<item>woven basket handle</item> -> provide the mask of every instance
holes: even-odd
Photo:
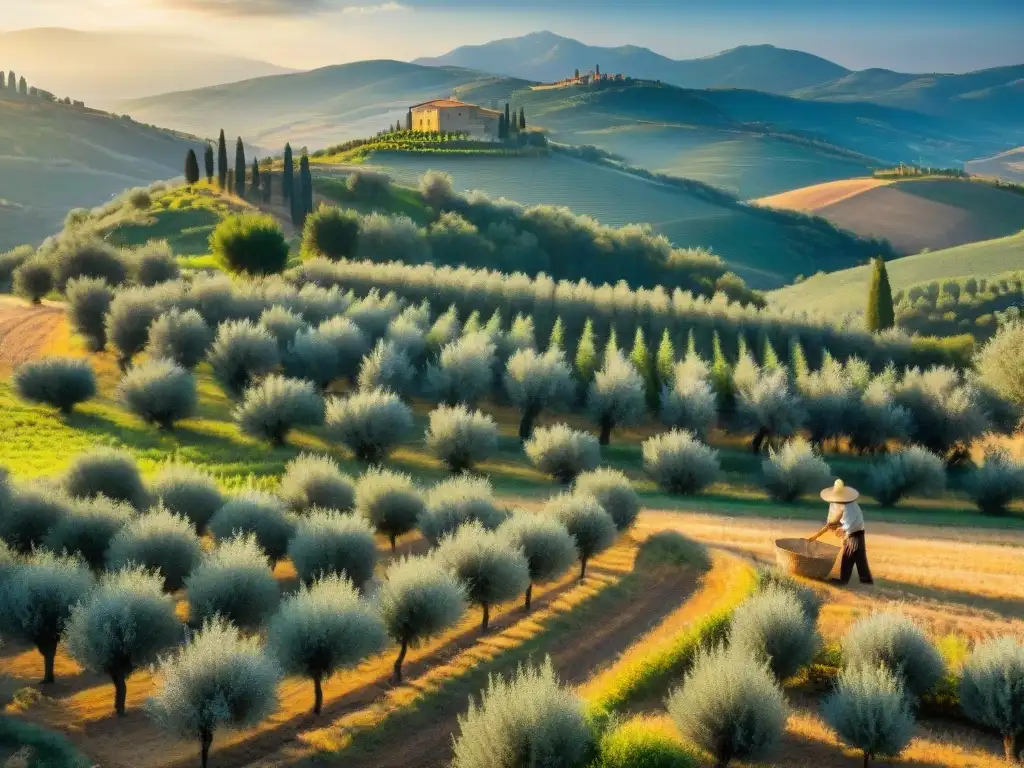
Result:
[[[815,541],[823,535],[829,530],[829,526],[826,525],[820,530],[815,534],[807,539],[807,540],[812,542]]]

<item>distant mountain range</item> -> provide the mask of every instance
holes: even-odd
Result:
[[[36,28],[0,34],[0,66],[25,76],[31,85],[108,109],[117,100],[217,84],[293,71],[263,61],[218,53],[194,40],[175,36],[134,30],[130,32],[90,32],[58,28]]]

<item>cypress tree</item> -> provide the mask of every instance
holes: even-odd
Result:
[[[519,131],[525,131],[527,126],[525,114],[525,108],[521,106],[519,117]]]
[[[741,330],[738,334],[737,345],[737,354],[736,361],[740,360],[747,354],[749,354],[749,347],[744,333]]]
[[[213,147],[207,143],[204,154],[204,162],[207,181],[212,184],[213,179],[215,172],[215,159]]]
[[[27,82],[24,76],[21,76],[19,83],[19,93],[22,95],[28,95],[28,87]]]
[[[241,137],[238,137],[236,143],[235,172],[235,191],[238,197],[245,197],[245,186],[247,165],[245,155],[244,146]]]
[[[261,185],[260,168],[259,170],[258,158],[254,158],[252,163],[251,182],[251,193],[254,198],[258,199],[260,193]]]
[[[197,157],[194,149],[189,149],[186,156],[185,167],[185,176],[187,184],[191,186],[198,183],[200,177]]]
[[[769,338],[765,335],[763,342],[762,361],[762,367],[766,370],[781,370],[783,367],[779,358]]]
[[[604,349],[603,358],[602,358],[605,363],[614,358],[619,349],[616,330],[614,326],[612,326]]]
[[[227,187],[228,160],[225,136],[223,128],[219,134],[218,147],[217,170],[219,187],[223,192]]]
[[[686,356],[688,358],[696,358],[698,355],[695,330],[691,327],[688,332]]]
[[[576,375],[582,386],[584,392],[593,379],[598,367],[598,357],[594,329],[592,320],[588,318],[578,342],[574,362]]]
[[[548,350],[557,349],[565,350],[565,332],[563,323],[561,317],[557,317],[553,326],[548,346]]]
[[[510,105],[507,101],[505,105],[504,117],[506,129],[507,134],[511,129],[511,124]]]
[[[792,374],[794,380],[798,381],[810,373],[810,369],[806,355],[798,336],[792,336],[790,343],[790,366]]]
[[[293,208],[293,220],[297,228],[303,229],[306,218],[313,212],[313,192],[311,174],[308,156],[303,152],[300,162],[299,186],[294,196],[295,200]]]
[[[8,89],[13,91],[16,90],[17,84],[16,76],[14,72],[10,71],[8,75],[7,85]]]
[[[498,122],[498,136],[499,140],[503,140],[507,137],[505,127],[505,119],[503,115],[499,115]]]
[[[876,257],[873,261],[873,271],[869,291],[866,318],[866,325],[868,330],[875,333],[891,328],[895,325],[895,320],[891,288],[884,260]]]
[[[289,143],[285,146],[283,162],[282,189],[283,199],[287,201],[293,199],[294,185],[294,175],[293,154]]]
[[[638,327],[635,332],[634,343],[630,355],[630,360],[634,367],[644,380],[645,384],[646,397],[648,406],[652,411],[657,409],[659,398],[659,389],[658,374],[649,348],[646,341],[642,328]]]
[[[667,383],[672,379],[676,362],[676,355],[674,345],[670,335],[668,329],[664,329],[662,336],[657,352],[656,359],[656,369],[658,377],[661,383]]]
[[[467,320],[463,327],[461,336],[464,338],[473,334],[479,332],[483,329],[480,319],[480,314],[478,310],[473,310]]]
[[[484,328],[484,332],[489,335],[492,339],[496,341],[500,339],[503,331],[503,318],[500,309],[496,309],[488,321]]]
[[[735,393],[733,383],[733,373],[732,366],[725,356],[719,334],[716,329],[713,338],[713,361],[711,371],[711,382],[719,403],[719,409],[724,414],[731,414],[734,404]]]

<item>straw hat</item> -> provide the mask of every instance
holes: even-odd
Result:
[[[850,503],[859,498],[859,493],[856,489],[846,486],[843,480],[837,479],[833,486],[823,490],[820,495],[823,500],[830,503]]]

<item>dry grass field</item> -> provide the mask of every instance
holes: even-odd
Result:
[[[855,178],[853,179],[843,179],[805,187],[753,200],[755,204],[766,207],[799,211],[807,213],[816,213],[826,207],[846,200],[871,190],[891,184],[892,180],[872,178]]]

